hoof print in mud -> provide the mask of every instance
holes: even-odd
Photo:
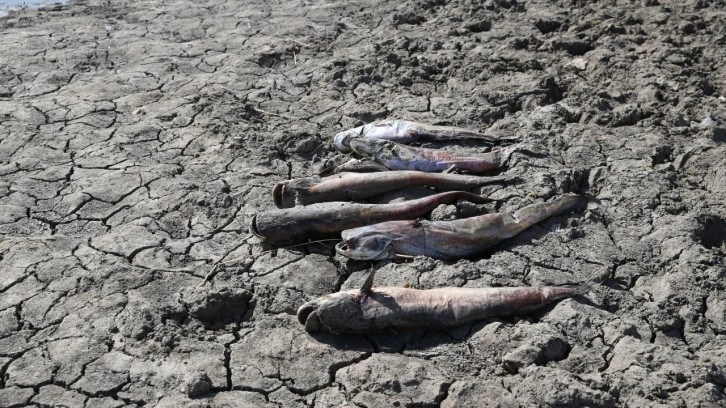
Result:
[[[541,339],[535,339],[519,347],[503,356],[502,360],[503,366],[509,373],[516,374],[521,368],[532,364],[545,365],[551,361],[558,361],[566,358],[570,348],[569,344],[563,339],[558,337],[550,337]]]
[[[193,292],[184,297],[183,302],[189,312],[189,316],[210,325],[223,324],[243,321],[251,310],[251,302],[253,294],[247,290],[236,288],[208,289],[204,288],[198,292]]]
[[[718,216],[713,215],[709,216],[706,216],[699,220],[699,227],[694,233],[695,238],[704,248],[709,249],[720,248],[726,251],[726,220]]]
[[[395,14],[392,19],[393,20],[393,24],[397,26],[402,24],[417,25],[422,23],[426,21],[425,17],[409,12],[407,13],[399,14]]]

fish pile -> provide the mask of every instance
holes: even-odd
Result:
[[[450,204],[462,200],[477,204],[486,203],[493,200],[463,190],[510,181],[506,177],[472,175],[489,172],[505,165],[514,152],[526,150],[522,144],[517,143],[495,148],[485,154],[459,155],[445,150],[408,146],[410,142],[473,139],[493,144],[515,141],[456,127],[428,125],[400,120],[390,120],[372,123],[339,133],[333,139],[334,147],[344,153],[355,153],[364,159],[353,159],[328,171],[323,175],[283,181],[273,187],[273,201],[279,209],[257,213],[251,221],[250,231],[263,242],[275,245],[293,244],[326,237],[343,238],[335,247],[337,254],[356,260],[380,260],[425,256],[450,260],[471,257],[547,218],[591,205],[592,199],[571,193],[547,202],[527,206],[513,213],[495,213],[448,221],[430,221],[420,219],[441,204]],[[586,293],[590,286],[497,288],[478,289],[446,288],[423,290],[404,288],[372,288],[373,271],[361,290],[334,293],[306,303],[296,313],[308,332],[365,333],[390,328],[409,328],[413,327],[448,328],[489,317],[530,311],[562,298]],[[355,202],[410,186],[427,186],[439,192],[426,197],[393,204],[368,204]]]

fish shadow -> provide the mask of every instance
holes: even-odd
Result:
[[[529,157],[538,158],[546,158],[550,156],[547,153],[539,151],[534,150],[533,146],[524,146],[517,150],[517,153],[522,154]]]
[[[328,238],[299,243],[285,244],[276,244],[263,242],[259,244],[262,251],[265,252],[271,252],[273,256],[277,256],[277,251],[284,250],[299,255],[304,255],[317,254],[331,257],[335,255],[335,244],[341,240],[339,237],[337,238]]]

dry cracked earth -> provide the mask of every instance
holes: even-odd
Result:
[[[714,407],[725,404],[726,350],[726,5],[704,0],[582,1],[509,0],[301,1],[88,1],[38,10],[15,11],[0,20],[0,406],[120,407],[125,406],[373,407],[554,406]],[[335,254],[329,241],[288,248],[263,247],[247,231],[256,212],[272,209],[271,188],[277,181],[311,175],[345,157],[332,150],[331,137],[339,131],[385,117],[462,126],[520,138],[541,154],[515,154],[502,175],[522,177],[521,183],[474,190],[503,201],[479,211],[508,211],[570,191],[599,197],[602,208],[553,218],[473,259],[445,262],[424,258],[394,263],[349,262]],[[469,287],[559,284],[603,278],[589,295],[566,300],[531,315],[490,320],[449,331],[390,332],[361,336],[306,333],[293,314],[304,301],[336,290],[358,287],[371,267],[377,269],[377,286]],[[412,190],[380,198],[389,201],[424,192]],[[456,216],[457,208],[443,207],[436,216]],[[483,149],[472,141],[449,149]],[[214,264],[225,261],[201,286]]]

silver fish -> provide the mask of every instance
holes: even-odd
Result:
[[[520,144],[494,149],[489,152],[470,156],[466,156],[439,149],[431,149],[408,146],[392,142],[375,139],[359,138],[350,139],[350,145],[353,151],[362,156],[371,157],[391,170],[415,170],[429,172],[456,171],[463,171],[473,173],[481,173],[500,168],[507,162],[512,153],[526,149],[524,145]]]
[[[334,137],[334,146],[340,151],[346,153],[350,152],[351,148],[349,143],[351,139],[360,137],[387,140],[405,144],[421,140],[442,141],[461,139],[475,139],[490,142],[497,142],[505,140],[513,140],[498,137],[459,127],[430,125],[402,120],[385,120],[371,123],[338,133]]]
[[[561,214],[580,206],[596,207],[597,203],[595,199],[579,195],[572,194],[544,203],[539,203],[524,207],[513,214],[501,213],[488,214],[451,221],[429,221],[425,220],[405,221],[391,221],[345,230],[341,234],[343,241],[336,245],[336,252],[349,258],[361,260],[379,260],[422,255],[442,259],[457,259],[474,255],[504,240],[512,237],[544,219]]]
[[[342,173],[324,178],[316,177],[311,177],[288,180],[278,183],[273,189],[273,200],[278,208],[289,208],[298,205],[307,205],[320,202],[355,200],[371,197],[410,186],[429,186],[441,191],[466,190],[490,184],[507,182],[507,177],[485,177],[469,175],[431,173],[414,171],[387,171],[370,173]]]
[[[451,328],[497,316],[503,316],[531,312],[557,300],[587,293],[591,288],[589,284],[562,286],[492,288],[463,288],[453,287],[422,290],[396,287],[372,288],[372,272],[362,289],[345,291],[330,294],[308,302],[299,307],[297,314],[298,319],[308,332],[323,332],[365,334],[390,329],[413,329],[417,328],[438,329]]]

